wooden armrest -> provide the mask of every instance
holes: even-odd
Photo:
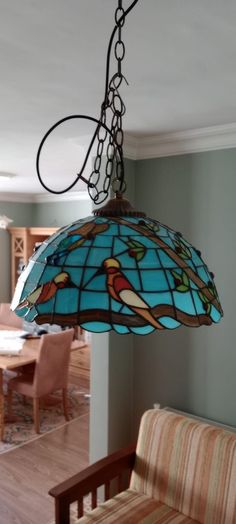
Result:
[[[120,450],[98,461],[65,481],[50,489],[49,494],[55,498],[56,524],[69,524],[69,505],[73,502],[78,501],[80,504],[84,496],[91,492],[93,496],[94,502],[93,506],[96,507],[96,489],[100,486],[105,485],[106,494],[105,499],[109,498],[109,487],[110,481],[117,477],[120,478],[122,474],[125,470],[132,470],[134,463],[136,445],[133,444]],[[83,509],[81,513],[83,514]]]

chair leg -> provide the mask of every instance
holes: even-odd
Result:
[[[13,393],[11,389],[9,388],[8,387],[7,400],[7,406],[8,416],[11,416],[12,414],[12,393]]]
[[[68,405],[67,392],[67,388],[63,388],[62,391],[62,395],[63,407],[65,419],[68,421],[69,420]]]
[[[40,432],[40,426],[39,409],[39,398],[33,398],[33,405],[34,419],[34,423],[35,431],[38,435]]]

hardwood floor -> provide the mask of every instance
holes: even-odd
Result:
[[[60,428],[44,435],[34,441],[7,453],[0,455],[0,524],[48,524],[54,521],[54,500],[47,494],[50,488],[86,467],[88,463],[89,429],[89,414],[85,414]],[[89,380],[81,376],[80,371],[76,367],[76,358],[69,370],[69,383],[82,387],[85,392],[89,393]]]
[[[54,501],[48,494],[49,489],[63,480],[85,468],[88,464],[89,420],[89,414],[85,414],[62,427],[37,439],[32,442],[0,456],[0,524],[47,524],[53,521],[54,515]]]

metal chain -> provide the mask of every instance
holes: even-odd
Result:
[[[123,137],[122,119],[126,111],[125,106],[119,92],[119,89],[124,79],[128,83],[122,73],[122,62],[125,56],[125,47],[122,37],[122,30],[127,16],[138,2],[140,0],[133,0],[126,10],[123,9],[122,0],[118,0],[118,6],[115,12],[115,26],[112,32],[109,42],[106,61],[105,96],[102,105],[99,119],[86,115],[76,114],[65,117],[57,121],[46,133],[42,139],[39,146],[36,159],[36,169],[39,180],[42,186],[49,192],[55,194],[61,194],[66,192],[73,188],[80,179],[87,184],[89,195],[96,205],[102,203],[108,196],[111,185],[114,192],[124,193],[126,186],[124,178],[123,144],[124,135]],[[48,187],[42,179],[40,165],[41,152],[48,138],[54,130],[64,123],[76,119],[84,119],[96,123],[96,128],[87,150],[83,164],[79,172],[72,183],[62,190],[55,190]],[[96,139],[97,141],[97,147],[96,154],[93,165],[93,170],[88,180],[83,175],[84,171]],[[112,46],[114,46],[114,53],[117,64],[117,71],[111,78],[110,71],[110,61]],[[105,177],[102,184],[101,179],[101,169],[103,169],[103,158],[105,161]],[[109,140],[105,151],[105,143],[109,135]],[[114,45],[114,39],[117,34],[117,39]]]
[[[119,92],[119,89],[124,79],[122,72],[122,62],[125,56],[125,46],[122,37],[122,29],[125,23],[124,10],[122,4],[122,0],[118,0],[118,6],[115,12],[115,21],[117,28],[117,39],[114,45],[114,54],[117,64],[117,71],[110,80],[108,86],[101,108],[100,120],[101,124],[98,128],[96,133],[97,143],[96,155],[93,164],[93,170],[89,178],[88,185],[89,195],[95,204],[100,204],[107,198],[111,184],[114,192],[124,192],[126,187],[124,180],[123,157],[123,143],[124,137],[122,125],[122,119],[126,111],[125,106]],[[109,127],[110,131],[108,144],[104,156],[104,148],[108,133],[101,125]],[[103,156],[105,161],[104,171],[105,169],[104,179],[102,185],[100,181],[101,177],[101,171]],[[108,126],[108,118],[111,124]],[[112,177],[114,178],[112,183]]]

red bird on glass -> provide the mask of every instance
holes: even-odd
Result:
[[[121,264],[117,259],[113,258],[107,258],[103,263],[103,268],[106,274],[107,278],[107,285],[108,291],[111,297],[122,304],[127,306],[138,315],[144,318],[147,322],[153,326],[158,329],[163,329],[163,326],[155,319],[150,310],[150,306],[146,303],[134,289],[129,281],[121,271]]]
[[[49,300],[56,294],[57,290],[62,288],[69,287],[74,287],[70,280],[70,276],[67,272],[62,272],[55,276],[53,280],[40,285],[36,288],[20,303],[16,309],[21,309],[25,307],[30,309],[35,306],[43,303]]]

